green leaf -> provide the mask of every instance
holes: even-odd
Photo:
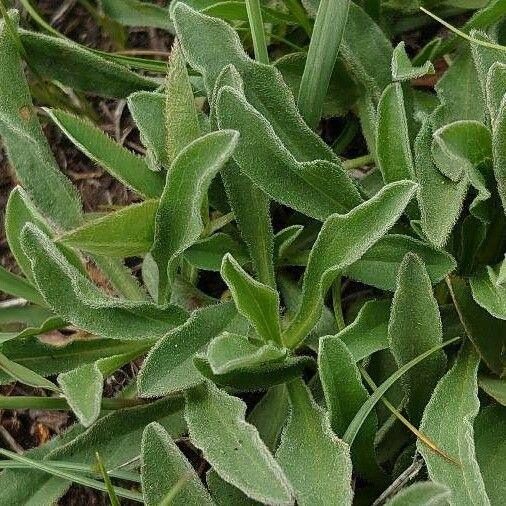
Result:
[[[493,316],[506,321],[506,287],[500,284],[498,270],[488,266],[480,266],[469,279],[473,297],[478,304],[489,312]]]
[[[175,506],[193,504],[206,505],[210,506],[215,504],[191,465],[164,428],[158,422],[152,422],[143,430],[141,455],[142,463],[141,471],[142,477],[142,486],[144,499],[146,506],[157,506],[165,496],[181,479],[184,483],[172,502]]]
[[[283,472],[260,438],[256,429],[245,421],[246,406],[240,399],[230,396],[209,383],[191,390],[186,395],[186,406],[185,415],[192,443],[203,452],[205,458],[223,479],[240,489],[251,498],[262,502],[280,504],[292,504],[291,488]]]
[[[358,362],[378,351],[389,347],[388,338],[388,326],[390,314],[391,300],[372,300],[365,303],[354,321],[348,325],[336,336],[345,343],[348,350],[353,357],[354,361]]]
[[[506,407],[495,405],[491,405],[484,408],[477,416],[474,423],[476,455],[485,486],[486,491],[492,505],[500,505],[506,493],[506,485],[503,479],[496,479],[503,475],[506,464],[505,458],[506,452],[505,442],[506,440]]]
[[[497,114],[497,116],[492,126],[492,138],[493,160],[494,173],[496,177],[498,192],[505,210],[506,208],[506,186],[504,181],[506,172],[506,150],[504,140],[506,133],[506,101],[503,100]]]
[[[265,341],[271,341],[279,345],[281,344],[281,330],[279,318],[279,297],[277,292],[271,288],[251,278],[240,266],[229,253],[223,259],[221,271],[221,275],[227,284],[230,290],[238,311],[249,320],[261,338]]]
[[[145,302],[123,300],[103,294],[87,279],[71,266],[46,235],[32,224],[28,224],[22,229],[21,244],[31,263],[31,267],[37,287],[47,303],[59,316],[81,328],[101,336],[116,339],[151,339],[165,335],[170,329],[183,323],[187,313],[175,306],[161,307]]]
[[[179,45],[177,41],[171,52],[166,83],[166,87],[167,91],[166,96],[165,115],[166,133],[167,135],[166,144],[167,158],[170,165],[183,149],[200,136],[200,128],[191,85],[189,79],[184,58]]]
[[[86,222],[80,226],[57,237],[57,243],[61,243],[74,248],[100,255],[123,258],[143,254],[149,251],[153,243],[155,215],[159,204],[159,200],[148,200],[138,204],[133,204],[116,211]]]
[[[4,293],[18,297],[42,306],[46,305],[44,300],[34,286],[27,280],[8,271],[4,268],[0,266],[0,291]]]
[[[242,266],[250,261],[247,250],[242,243],[237,242],[228,235],[224,233],[216,233],[195,243],[184,251],[184,258],[193,266],[201,270],[206,270],[220,272],[222,261],[226,254],[232,255],[237,262]]]
[[[489,396],[493,398],[499,403],[504,406],[506,406],[506,379],[501,379],[486,375],[482,374],[478,376],[478,384]]]
[[[144,362],[138,377],[138,387],[141,397],[155,397],[181,391],[200,383],[203,379],[193,364],[193,356],[200,351],[216,336],[225,330],[237,313],[232,303],[226,304],[213,305],[193,312],[185,324],[169,333],[154,346]]]
[[[115,488],[112,484],[110,477],[102,460],[100,456],[99,452],[96,452],[97,465],[99,468],[102,478],[107,489],[107,493],[112,506],[120,506],[120,504]]]
[[[35,70],[38,74],[60,82],[73,89],[114,98],[125,98],[132,93],[141,90],[154,91],[158,86],[157,81],[139,75],[120,64],[107,59],[93,51],[68,39],[22,30],[19,31],[20,38],[28,56],[30,67]]]
[[[487,75],[486,84],[486,91],[485,96],[487,105],[491,119],[492,124],[494,123],[501,107],[501,103],[504,96],[504,91],[506,83],[506,64],[499,62],[495,62],[490,68]]]
[[[409,180],[414,179],[414,169],[403,93],[401,83],[392,83],[386,88],[381,96],[378,106],[377,121],[376,153],[379,166],[386,184],[405,179]],[[392,142],[395,137],[396,141]]]
[[[242,93],[228,86],[223,86],[216,97],[217,118],[220,128],[229,128],[237,130],[240,134],[239,142],[234,154],[234,159],[246,175],[267,194],[275,200],[316,219],[323,220],[334,212],[346,212],[362,202],[357,189],[340,165],[321,160],[310,162],[298,162],[282,143],[265,117],[248,103]]]
[[[429,59],[421,66],[414,66],[411,62],[405,50],[405,42],[401,41],[394,49],[392,59],[392,77],[394,81],[407,81],[421,77],[428,74],[435,74],[435,69]]]
[[[170,166],[167,150],[167,131],[164,112],[166,98],[164,94],[155,92],[140,91],[130,95],[127,100],[129,110],[139,131],[141,142],[147,148],[146,161],[149,166],[152,170],[160,170],[161,166],[168,167]]]
[[[105,169],[125,185],[147,198],[155,198],[161,195],[164,183],[163,174],[151,171],[143,159],[114,141],[106,134],[96,127],[77,117],[62,110],[46,110],[52,119],[72,142],[86,155]]]
[[[432,286],[425,267],[421,259],[412,253],[407,253],[400,267],[397,287],[393,299],[388,330],[390,348],[399,367],[403,366],[417,356],[442,343],[443,330],[438,305],[432,291]],[[412,422],[417,426],[421,418],[425,406],[431,395],[434,388],[446,369],[446,356],[442,350],[435,353],[405,374],[402,381],[407,400],[406,408]]]
[[[318,320],[322,312],[323,296],[336,274],[356,261],[394,225],[414,194],[417,185],[406,180],[385,186],[376,196],[344,215],[335,214],[330,216],[324,224],[310,254],[303,282],[303,292],[301,304],[298,313],[283,334],[283,342],[290,347],[297,346],[306,336]]]
[[[472,277],[471,289],[464,279],[454,277],[450,282],[455,304],[466,333],[489,368],[501,377],[506,370],[506,358],[503,353],[506,341],[506,321],[493,317],[481,304],[486,304],[492,311],[496,308],[492,304],[497,300],[495,295],[500,293],[500,287],[495,286],[488,275],[486,268],[482,267],[476,276]]]
[[[321,338],[318,356],[318,368],[329,416],[330,424],[333,432],[339,436],[343,435],[359,408],[368,399],[368,393],[362,383],[361,376],[356,364],[356,360],[345,344],[337,337],[326,336]],[[360,476],[374,483],[379,483],[384,485],[386,476],[377,463],[375,455],[375,439],[378,423],[376,413],[371,412],[366,419],[357,435],[351,448],[351,453],[354,469]]]
[[[430,504],[430,506],[446,506],[448,503],[451,496],[450,490],[446,486],[433,482],[418,482],[403,489],[385,503],[385,506],[425,506]]]
[[[261,503],[249,498],[237,488],[223,480],[216,472],[214,469],[208,471],[206,478],[206,482],[213,499],[218,506],[259,506]]]
[[[344,270],[345,275],[355,280],[384,290],[395,291],[397,276],[400,265],[406,253],[413,252],[422,259],[427,269],[430,278],[433,284],[437,283],[456,268],[456,263],[453,257],[443,250],[437,249],[426,243],[405,235],[389,234],[383,237],[366,252],[360,259]]]
[[[306,63],[299,90],[298,101],[299,110],[309,126],[315,129],[321,118],[324,99],[328,88],[347,21],[350,1],[344,0],[337,2],[330,0],[321,0],[319,6],[310,42]]]
[[[150,27],[159,28],[167,31],[172,34],[175,32],[170,22],[168,9],[159,6],[148,2],[142,2],[138,0],[123,0],[120,2],[113,0],[102,0],[102,7],[105,14],[119,23],[126,26],[143,27]]]
[[[431,479],[448,487],[452,494],[450,501],[451,505],[473,504],[490,505],[476,458],[473,437],[473,423],[479,409],[476,376],[480,357],[473,349],[471,344],[467,343],[463,348],[454,366],[439,382],[425,410],[420,430],[453,458],[457,458],[459,463],[450,462],[430,450],[419,441],[417,444],[418,450],[424,458]]]
[[[12,378],[13,380],[18,381],[24,384],[38,388],[44,388],[54,392],[60,392],[60,389],[52,382],[46,379],[42,376],[22,365],[14,362],[1,353],[0,354],[0,369]]]
[[[351,505],[353,494],[351,486],[351,476],[352,468],[349,453],[349,447],[333,434],[328,418],[316,404],[302,380],[295,380],[287,385],[290,402],[290,412],[286,427],[283,432],[281,442],[276,454],[276,458],[293,486],[297,502],[300,506],[311,505],[327,505],[332,504]]]
[[[75,369],[63,373],[58,376],[58,383],[68,403],[80,422],[86,427],[91,426],[99,416],[101,407],[104,380],[118,369],[131,362],[137,358],[150,348],[152,344],[148,344],[134,350],[129,353],[100,358],[96,362],[83,365]]]
[[[81,204],[77,193],[68,179],[60,172],[37,118],[25,77],[22,71],[22,65],[16,46],[5,26],[5,20],[0,20],[0,52],[3,56],[0,77],[3,84],[0,88],[0,134],[11,165],[14,169],[18,178],[38,209],[58,226],[69,228],[77,225],[81,218]],[[29,46],[24,48],[30,53]]]
[[[280,349],[271,343],[263,345],[259,345],[251,343],[246,336],[224,332],[211,341],[208,348],[206,357],[214,374],[221,375],[231,372],[237,369],[242,369],[265,364],[271,362],[277,362],[283,360],[286,355],[286,349]]]
[[[185,250],[198,239],[203,230],[203,225],[200,212],[203,199],[212,180],[231,155],[237,144],[238,133],[231,131],[221,131],[208,134],[194,141],[181,152],[168,170],[166,183],[155,218],[155,237],[151,253],[158,266],[158,296],[161,303],[167,299],[172,281],[177,268],[176,261]]]

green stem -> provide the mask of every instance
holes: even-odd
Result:
[[[369,165],[373,164],[375,161],[373,155],[369,154],[355,158],[343,161],[343,168],[346,170],[350,170],[360,168]]]
[[[332,296],[334,312],[335,317],[338,330],[342,331],[346,326],[343,313],[341,299],[341,283],[342,279],[340,275],[334,282],[332,286]]]
[[[0,396],[0,409],[29,409],[52,410],[60,410],[64,411],[71,410],[65,398],[61,397],[47,397],[25,396]],[[102,409],[106,411],[112,411],[136,406],[145,404],[145,400],[137,399],[103,398],[101,405]]]
[[[230,212],[215,219],[209,222],[208,227],[208,235],[212,235],[215,232],[221,229],[228,224],[235,220],[235,216],[233,212]]]
[[[265,64],[269,64],[269,58],[263,25],[261,9],[259,0],[246,0],[246,5],[255,54],[256,60]]]

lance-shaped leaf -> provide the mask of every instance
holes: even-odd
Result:
[[[336,336],[345,343],[347,348],[353,357],[356,363],[378,351],[388,348],[388,326],[390,314],[391,300],[374,300],[372,301],[367,301],[361,309],[356,318],[351,324],[347,326]]]
[[[504,208],[506,210],[506,149],[504,141],[506,134],[506,100],[503,100],[500,107],[495,121],[492,127],[493,166],[499,194]]]
[[[485,90],[486,90],[485,97],[492,123],[494,123],[501,107],[501,103],[504,96],[504,92],[506,85],[506,64],[499,62],[495,62],[490,68],[487,75]]]
[[[506,287],[499,282],[499,274],[498,269],[490,266],[480,266],[470,278],[470,284],[474,299],[478,304],[489,312],[493,316],[506,321]]]
[[[166,131],[167,135],[166,144],[167,156],[169,164],[173,162],[181,151],[188,145],[200,136],[200,128],[191,85],[189,79],[185,61],[179,44],[176,40],[175,46],[172,49],[170,58],[166,84],[166,96],[165,115]]]
[[[168,170],[166,183],[155,218],[155,236],[151,253],[158,266],[158,292],[159,302],[167,300],[171,282],[177,269],[176,260],[187,248],[197,240],[203,229],[203,224],[201,216],[201,205],[210,183],[231,155],[237,143],[238,137],[237,133],[233,131],[222,131],[211,133],[194,141],[181,152]]]
[[[320,339],[320,346],[318,356],[318,368],[329,416],[331,428],[336,435],[342,436],[359,409],[369,396],[362,382],[360,373],[355,363],[355,358],[347,348],[344,342],[337,337],[326,336]],[[355,470],[362,477],[375,483],[385,484],[385,475],[376,461],[374,446],[378,422],[376,412],[371,412],[365,420],[356,437],[351,448],[351,456]]]
[[[211,469],[206,475],[206,482],[213,499],[218,506],[261,506],[259,502],[249,498],[240,490],[224,480],[217,474],[215,470]]]
[[[113,0],[102,0],[102,7],[105,14],[124,26],[147,27],[151,27],[163,29],[173,34],[174,33],[172,24],[170,23],[168,10],[158,5],[143,1],[135,0],[124,0],[119,3]]]
[[[183,323],[186,318],[186,312],[175,306],[159,307],[149,303],[124,300],[106,295],[99,290],[87,279],[82,276],[65,258],[47,236],[32,224],[26,224],[22,231],[21,244],[30,261],[35,282],[46,302],[58,315],[82,329],[101,336],[118,339],[140,339],[161,337],[174,327]]]
[[[458,464],[447,460],[438,455],[418,441],[417,446],[425,461],[431,479],[448,487],[451,491],[450,504],[457,506],[468,504],[490,505],[490,501],[486,493],[482,476],[476,459],[473,435],[473,422],[479,410],[476,375],[479,363],[479,356],[468,341],[463,347],[454,366],[439,382],[425,410],[419,430],[428,437],[452,458],[458,460]]]
[[[433,119],[429,116],[424,122],[417,137],[415,144],[415,160],[417,180],[419,184],[419,189],[417,197],[421,213],[421,226],[424,234],[434,246],[441,247],[445,244],[460,214],[468,186],[468,181],[465,177],[455,183],[440,172],[432,159],[431,152],[433,129]]]
[[[390,348],[399,367],[401,367],[422,353],[442,343],[442,325],[437,302],[432,291],[432,286],[423,262],[414,254],[408,253],[400,266],[397,288],[394,295],[388,329]],[[440,350],[429,357],[406,373],[402,380],[403,385],[407,398],[407,410],[412,422],[417,426],[422,416],[423,410],[432,393],[435,386],[444,372],[446,364],[446,358],[444,352]]]
[[[353,182],[339,165],[322,160],[311,162],[298,162],[281,141],[267,119],[249,103],[241,92],[228,86],[223,86],[215,99],[219,127],[238,130],[241,136],[233,157],[241,169],[254,183],[275,200],[316,219],[323,220],[335,212],[346,212],[363,202]]]
[[[376,150],[377,158],[385,183],[406,179],[414,179],[414,171],[407,120],[402,87],[400,83],[391,83],[384,91],[378,104]]]
[[[203,452],[205,458],[222,478],[238,488],[250,497],[265,503],[292,504],[291,488],[283,472],[261,439],[256,429],[245,421],[246,404],[242,401],[223,392],[209,382],[191,390],[186,395],[186,404],[185,415],[192,443]]]
[[[312,398],[305,384],[300,380],[295,380],[287,385],[290,402],[290,412],[286,427],[283,432],[280,445],[276,453],[276,458],[294,488],[297,502],[300,506],[313,505],[326,505],[331,504],[350,505],[352,501],[351,474],[352,469],[348,446],[333,434],[328,418]]]
[[[155,90],[159,85],[157,81],[139,75],[120,64],[107,59],[93,51],[66,38],[51,36],[20,29],[19,35],[26,52],[30,66],[40,75],[62,83],[70,88],[107,97],[118,98],[125,98],[133,92],[143,90]]]
[[[200,351],[216,336],[225,330],[237,313],[232,303],[209,306],[193,312],[185,324],[169,333],[151,350],[144,362],[138,377],[138,387],[140,395],[144,397],[155,397],[181,391],[197,384],[202,381],[202,377],[193,364],[193,356]]]
[[[164,183],[164,178],[162,174],[151,171],[145,161],[140,157],[113,140],[102,131],[89,123],[62,110],[46,110],[52,119],[62,130],[65,134],[81,151],[127,186],[147,198],[155,198],[161,195]]]
[[[421,77],[427,74],[435,74],[435,69],[431,62],[428,60],[421,66],[414,66],[411,62],[405,50],[405,42],[401,41],[394,49],[392,57],[392,62],[391,67],[393,81],[407,81]]]
[[[131,362],[148,350],[152,343],[146,345],[140,346],[136,349],[126,354],[114,355],[100,359],[93,363],[83,365],[70,371],[63,373],[58,376],[58,382],[68,403],[80,422],[86,427],[92,425],[96,420],[100,413],[103,389],[104,379],[126,364]]]
[[[396,284],[399,267],[406,253],[413,252],[423,260],[432,283],[438,283],[449,273],[455,269],[456,265],[455,259],[445,251],[408,236],[397,234],[388,234],[382,238],[375,244],[356,262],[344,270],[346,276],[361,282],[384,290],[395,291]]]
[[[231,255],[227,254],[223,259],[221,270],[222,277],[228,285],[238,311],[250,321],[260,337],[266,341],[271,341],[281,345],[281,330],[279,318],[279,295],[275,290],[253,279],[245,272]]]
[[[141,472],[144,501],[147,506],[158,506],[172,488],[179,485],[180,480],[183,484],[171,503],[177,506],[192,504],[197,504],[205,506],[211,506],[215,504],[190,463],[179,449],[165,429],[158,422],[152,422],[144,429],[142,437],[141,458],[142,463]]]
[[[76,226],[81,218],[81,205],[77,193],[68,179],[60,172],[37,118],[32,102],[28,86],[22,68],[21,60],[13,38],[5,26],[5,20],[0,20],[0,44],[1,64],[0,78],[4,84],[0,88],[0,131],[3,145],[16,174],[37,208],[57,225],[66,228]]]
[[[471,288],[463,278],[453,277],[451,281],[451,290],[458,313],[466,333],[478,351],[484,361],[491,370],[500,376],[504,375],[506,368],[506,358],[504,351],[506,344],[506,321],[492,316],[490,312],[483,308],[481,304],[486,304],[493,312],[494,308],[493,303],[497,301],[494,296],[500,288],[495,286],[489,277],[486,268],[482,267],[472,279]]]
[[[219,375],[225,374],[238,369],[242,369],[265,364],[269,362],[278,362],[285,358],[287,351],[286,349],[281,349],[270,343],[263,345],[258,345],[250,342],[246,336],[224,332],[215,338],[209,345],[206,357],[214,374]]]
[[[123,258],[143,254],[149,251],[153,243],[154,233],[154,222],[159,200],[148,200],[138,204],[133,204],[119,210],[86,222],[82,225],[57,237],[57,242],[88,252],[106,256]]]
[[[506,406],[506,379],[501,379],[487,375],[481,374],[478,378],[479,385],[482,390],[486,392],[489,396],[493,398],[499,403],[504,406]]]
[[[486,491],[492,505],[500,505],[506,493],[506,484],[504,480],[498,478],[504,475],[506,467],[506,407],[497,405],[491,405],[484,408],[477,416],[474,424],[476,455],[484,482]]]
[[[416,184],[406,181],[400,181],[384,187],[377,195],[345,215],[336,214],[329,217],[324,224],[310,254],[303,282],[303,293],[300,307],[295,317],[283,334],[283,342],[290,347],[297,346],[307,335],[321,315],[324,294],[333,278],[339,271],[349,266],[357,260],[394,225],[411,199],[416,189]]]
[[[448,503],[451,496],[450,490],[445,486],[441,484],[433,482],[418,482],[403,489],[386,502],[384,506],[446,506]]]
[[[160,170],[161,166],[169,167],[170,163],[168,158],[166,146],[167,138],[167,131],[164,112],[166,98],[164,94],[155,92],[140,91],[130,95],[127,100],[129,110],[139,131],[141,142],[147,148],[146,161],[152,170]]]
[[[189,65],[204,76],[208,95],[212,94],[217,78],[224,67],[230,64],[234,65],[244,81],[244,88],[247,100],[257,110],[274,126],[276,135],[298,161],[303,161],[319,159],[337,161],[337,157],[327,145],[309,128],[300,115],[291,92],[276,68],[253,61],[245,53],[237,33],[224,21],[201,14],[182,2],[176,2],[171,12],[177,35]]]
[[[12,273],[4,268],[0,266],[0,291],[15,297],[21,298],[38,305],[44,306],[45,302],[34,285],[22,277]]]

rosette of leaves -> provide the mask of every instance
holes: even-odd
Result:
[[[2,449],[0,484],[5,504],[54,504],[74,482],[107,493],[113,505],[125,499],[147,504],[409,504],[503,504],[504,441],[506,434],[506,268],[505,264],[506,51],[502,44],[505,2],[448,1],[437,8],[442,22],[458,13],[467,19],[459,35],[431,39],[416,53],[403,42],[392,45],[404,32],[437,23],[417,8],[434,2],[304,0],[225,2],[177,1],[166,7],[139,1],[102,1],[98,13],[116,26],[148,26],[166,30],[176,37],[169,62],[107,54],[74,43],[46,24],[29,3],[22,2],[46,34],[23,29],[16,11],[5,12],[0,27],[0,136],[19,184],[10,194],[5,211],[5,235],[21,274],[0,269],[0,288],[14,300],[0,307],[0,378],[46,390],[40,397],[0,396],[0,409],[71,409],[77,422],[45,444],[20,456]],[[136,194],[135,203],[107,213],[83,213],[80,197],[54,159],[39,120],[52,122],[82,153]],[[22,62],[40,82],[100,96],[126,99],[145,151],[137,155],[109,137],[74,104],[37,97],[35,108]],[[114,397],[104,396],[104,381],[130,362],[141,363],[138,375]],[[72,333],[63,347],[50,345],[37,337],[60,328]],[[93,262],[111,289],[104,290],[86,267]]]

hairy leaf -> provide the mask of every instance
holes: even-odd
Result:
[[[123,0],[120,2],[113,0],[102,0],[102,7],[106,15],[125,26],[146,26],[163,29],[173,34],[174,30],[172,25],[169,20],[169,15],[168,10],[155,4],[144,1],[134,0]]]
[[[450,490],[444,485],[434,482],[419,482],[403,489],[385,503],[385,506],[446,506],[450,498]]]
[[[501,379],[486,375],[482,374],[478,377],[479,385],[487,394],[493,398],[499,403],[504,406],[506,406],[506,379]]]
[[[392,77],[394,81],[407,81],[421,77],[428,74],[435,74],[435,69],[429,59],[421,66],[414,66],[411,62],[405,50],[405,42],[401,41],[395,48],[393,52],[391,68],[392,66]]]

